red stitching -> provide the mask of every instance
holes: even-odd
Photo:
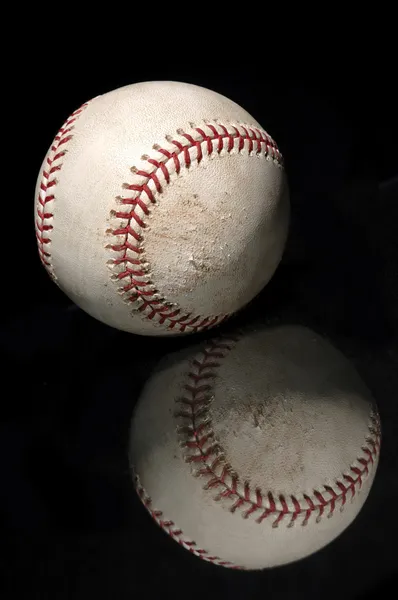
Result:
[[[86,103],[70,115],[57,134],[55,138],[45,161],[37,201],[37,217],[35,222],[36,236],[39,256],[42,263],[54,280],[56,279],[51,260],[51,254],[48,247],[51,242],[51,236],[49,232],[53,230],[53,225],[47,221],[54,218],[53,211],[49,209],[49,203],[56,200],[54,193],[47,193],[56,185],[57,180],[54,174],[61,170],[63,163],[58,161],[64,157],[67,151],[65,146],[73,137],[72,132],[75,122],[88,103]]]
[[[123,220],[119,227],[108,230],[107,234],[123,238],[107,246],[117,257],[109,261],[115,281],[123,281],[123,286],[119,289],[126,303],[133,303],[138,312],[144,313],[146,320],[156,320],[159,325],[164,325],[170,330],[175,329],[181,332],[196,332],[209,329],[221,323],[230,316],[226,314],[204,317],[199,315],[183,314],[180,308],[166,301],[150,281],[141,245],[143,241],[142,231],[146,228],[145,218],[150,214],[150,205],[157,202],[155,192],[160,194],[162,190],[161,177],[166,184],[170,183],[173,165],[177,175],[183,166],[188,169],[193,162],[200,163],[205,153],[209,155],[220,153],[224,150],[229,153],[236,147],[238,152],[242,151],[247,143],[248,152],[258,154],[262,153],[282,167],[283,161],[282,156],[275,142],[266,132],[254,127],[239,125],[231,125],[232,132],[224,125],[217,123],[207,123],[204,128],[196,127],[192,129],[192,134],[180,130],[176,131],[187,143],[167,137],[168,142],[176,148],[172,151],[156,145],[152,148],[160,154],[160,160],[147,156],[141,157],[148,163],[149,169],[143,171],[133,167],[132,171],[138,177],[145,180],[139,183],[125,184],[121,187],[135,193],[131,198],[115,198],[119,205],[131,207],[129,211],[117,210],[111,211],[111,217]],[[42,174],[37,201],[35,226],[38,250],[41,261],[53,279],[56,280],[51,258],[50,248],[54,214],[50,203],[56,200],[53,190],[57,183],[56,173],[62,169],[62,160],[67,150],[65,147],[73,136],[74,123],[90,102],[87,102],[74,112],[66,121],[57,134],[46,159]],[[136,265],[139,269],[130,269],[127,265]],[[210,134],[205,133],[205,127],[209,128]],[[142,211],[142,215],[136,213],[138,208]],[[194,148],[196,152],[196,157],[191,153]],[[119,266],[122,270],[116,271]]]
[[[192,362],[192,370],[188,373],[189,383],[183,386],[187,394],[175,400],[181,408],[174,413],[179,423],[177,432],[181,438],[181,446],[187,450],[185,460],[194,465],[201,465],[196,471],[197,475],[206,478],[205,489],[217,489],[216,501],[226,498],[233,500],[229,510],[234,513],[237,509],[246,509],[242,513],[244,519],[256,514],[256,522],[260,523],[268,517],[273,517],[272,527],[277,527],[283,522],[292,527],[301,515],[302,525],[306,526],[312,515],[316,515],[316,522],[319,522],[325,513],[330,518],[334,513],[338,501],[342,510],[348,499],[354,498],[379,453],[381,436],[379,419],[376,413],[372,413],[366,445],[361,449],[364,455],[356,459],[357,464],[350,467],[350,473],[344,473],[336,483],[339,493],[326,485],[320,490],[313,490],[313,498],[303,494],[304,503],[300,503],[293,495],[274,497],[272,492],[264,493],[259,489],[251,490],[249,482],[242,481],[225,460],[222,449],[215,439],[208,411],[212,400],[213,390],[212,382],[217,374],[216,369],[221,365],[213,359],[224,357],[236,340],[217,340],[204,350],[201,359],[197,358]]]
[[[207,317],[184,314],[178,306],[169,303],[163,298],[150,280],[141,245],[143,241],[143,232],[146,227],[145,219],[150,213],[150,206],[157,203],[156,194],[162,194],[162,177],[166,186],[170,183],[173,167],[178,175],[183,166],[188,169],[193,163],[200,164],[204,154],[210,155],[224,151],[231,153],[234,148],[241,152],[246,145],[250,154],[263,154],[282,167],[282,156],[274,140],[264,131],[257,128],[240,125],[229,127],[233,130],[229,132],[226,126],[218,123],[207,123],[206,126],[211,133],[206,133],[205,128],[193,127],[191,134],[182,130],[176,131],[183,141],[168,137],[167,140],[173,149],[168,149],[155,145],[154,149],[159,155],[159,160],[145,155],[141,158],[148,163],[148,170],[132,168],[133,173],[144,181],[137,183],[123,185],[124,189],[135,192],[133,196],[126,198],[117,197],[118,204],[129,207],[128,211],[112,211],[111,216],[122,220],[118,227],[108,230],[109,235],[123,237],[107,247],[111,250],[118,253],[118,257],[108,262],[114,274],[112,278],[118,281],[124,280],[124,285],[119,290],[126,303],[135,303],[137,310],[145,314],[146,319],[157,321],[159,325],[164,325],[169,329],[194,332],[205,330],[220,324],[230,315],[227,314]],[[142,264],[142,280],[136,278],[133,271],[126,268],[119,272],[114,269],[132,261],[129,252],[134,252],[134,264]],[[137,208],[141,210],[143,214],[137,214]],[[129,235],[135,242],[129,241]]]
[[[238,570],[244,570],[244,567],[234,565],[232,562],[223,560],[217,556],[210,554],[206,549],[198,548],[196,542],[185,538],[182,530],[175,525],[174,521],[170,520],[165,520],[163,517],[163,512],[152,508],[152,501],[141,484],[137,475],[135,477],[135,486],[138,494],[143,504],[148,511],[161,528],[165,530],[170,536],[182,546],[193,554],[206,561],[222,566]]]

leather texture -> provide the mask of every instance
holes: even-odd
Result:
[[[275,142],[245,110],[220,94],[191,84],[158,81],[138,83],[114,90],[91,100],[67,120],[45,158],[37,180],[35,210],[40,253],[51,276],[71,300],[92,316],[118,329],[145,335],[163,335],[193,332],[215,325],[247,304],[270,280],[282,258],[289,225],[289,195],[287,179]]]
[[[236,566],[246,569],[260,569],[293,562],[316,552],[341,534],[353,521],[366,500],[377,469],[380,440],[380,425],[376,405],[369,391],[348,359],[326,339],[303,326],[283,325],[248,329],[235,340],[227,339],[194,346],[168,356],[159,364],[144,388],[132,420],[130,438],[130,461],[139,494],[155,519],[176,541],[202,558],[227,566]]]

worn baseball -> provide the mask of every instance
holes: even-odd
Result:
[[[289,223],[289,191],[281,154],[275,142],[253,117],[233,101],[211,90],[185,83],[156,81],[128,85],[92,99],[72,114],[61,128],[44,159],[37,181],[35,200],[35,218],[39,255],[50,276],[71,300],[92,316],[116,328],[141,335],[161,335],[197,332],[217,325],[251,301],[269,281],[277,268],[283,254]]]
[[[166,357],[147,382],[134,412],[130,436],[130,461],[136,489],[144,505],[158,525],[174,540],[198,557],[215,564],[233,568],[260,569],[291,563],[314,553],[331,542],[349,526],[362,508],[372,486],[379,458],[380,426],[376,404],[366,386],[349,360],[323,337],[304,327],[286,325],[248,330],[236,337],[222,337]]]

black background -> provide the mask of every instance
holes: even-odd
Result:
[[[67,54],[58,54],[40,68],[49,70],[44,82],[37,75],[27,97],[25,88],[14,83],[15,99],[7,114],[24,114],[14,119],[8,145],[10,160],[4,203],[12,207],[3,223],[7,237],[3,258],[3,302],[1,340],[3,383],[3,407],[0,432],[1,514],[5,527],[1,537],[4,598],[82,599],[87,597],[121,600],[134,597],[250,598],[372,598],[385,591],[397,576],[398,432],[398,244],[396,231],[398,214],[397,122],[391,85],[374,77],[337,72],[321,75],[315,67],[309,75],[276,77],[223,62],[195,68],[153,61],[114,61],[109,64],[91,59],[88,70],[86,56],[71,67]],[[135,496],[129,475],[126,451],[130,416],[139,391],[157,358],[194,340],[142,338],[113,330],[79,311],[52,283],[38,261],[33,224],[33,193],[42,160],[60,125],[70,113],[91,97],[132,82],[157,79],[186,81],[214,89],[241,104],[276,139],[284,155],[291,192],[292,217],[291,232],[283,261],[269,285],[228,327],[255,320],[303,323],[330,337],[352,359],[378,401],[383,427],[383,443],[379,469],[369,498],[357,519],[337,540],[313,556],[294,564],[263,572],[239,573],[204,563],[181,548],[155,526]],[[36,62],[24,62],[25,78]]]

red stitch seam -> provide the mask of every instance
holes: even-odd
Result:
[[[232,501],[229,511],[234,512],[238,509],[244,509],[242,516],[247,519],[252,515],[257,514],[256,522],[260,523],[269,517],[274,518],[272,526],[276,528],[283,522],[292,527],[301,515],[301,524],[305,527],[312,515],[316,515],[316,522],[319,522],[325,513],[330,518],[335,511],[336,503],[340,502],[341,511],[348,499],[353,497],[362,486],[364,478],[368,475],[380,451],[380,424],[378,415],[374,412],[371,416],[370,434],[362,450],[365,455],[356,459],[360,466],[350,466],[350,474],[343,474],[336,484],[339,494],[329,486],[323,486],[322,491],[314,490],[312,499],[307,495],[303,495],[306,504],[301,505],[296,497],[280,495],[277,499],[271,492],[265,494],[259,489],[252,491],[248,482],[241,482],[230,466],[225,460],[220,446],[214,439],[214,434],[208,412],[213,392],[212,381],[216,375],[216,369],[220,366],[219,361],[233,347],[235,340],[222,340],[213,342],[203,353],[202,359],[195,359],[192,365],[194,369],[188,375],[190,382],[185,385],[186,395],[176,400],[180,407],[174,415],[181,424],[177,430],[182,439],[182,446],[187,450],[186,461],[198,466],[196,474],[206,479],[205,489],[217,489],[216,502],[226,497]]]
[[[223,337],[213,341],[203,352],[201,359],[195,358],[192,362],[192,367],[196,369],[187,374],[192,383],[185,384],[185,390],[190,394],[175,401],[182,406],[174,413],[180,424],[177,428],[178,435],[184,437],[183,448],[196,450],[196,454],[189,454],[186,458],[187,462],[205,464],[195,473],[206,478],[204,489],[220,488],[214,499],[219,502],[222,498],[231,498],[233,502],[229,509],[233,514],[239,508],[245,508],[241,513],[244,519],[261,510],[256,522],[260,524],[270,515],[274,518],[272,525],[275,529],[287,517],[287,527],[292,527],[301,515],[301,525],[306,526],[312,515],[317,514],[315,522],[319,523],[327,508],[329,518],[334,514],[337,500],[341,502],[340,510],[342,510],[351,492],[352,498],[362,486],[363,478],[367,476],[379,453],[381,436],[379,418],[376,412],[371,415],[372,424],[369,428],[370,436],[367,440],[368,446],[361,448],[367,458],[360,457],[356,460],[362,467],[350,467],[355,477],[343,474],[342,479],[348,482],[336,481],[340,494],[328,485],[323,486],[323,492],[316,490],[313,493],[315,500],[304,494],[306,506],[302,507],[297,499],[292,494],[289,498],[293,508],[289,508],[287,497],[282,495],[277,499],[270,491],[265,495],[258,487],[253,493],[248,482],[241,485],[238,477],[226,462],[222,450],[217,443],[210,443],[214,435],[207,412],[211,403],[212,389],[211,381],[216,377],[220,362],[237,342],[237,338]],[[174,540],[201,559],[226,567],[241,570],[245,568],[211,555],[205,550],[197,547],[196,542],[185,539],[183,531],[171,520],[166,520],[162,511],[153,509],[151,499],[135,473],[135,486],[140,499],[153,518]],[[278,509],[276,504],[278,499],[282,509]],[[325,499],[324,494],[329,494],[330,498]],[[222,467],[221,473],[215,472]]]
[[[62,168],[62,159],[66,153],[66,148],[67,144],[73,137],[72,132],[75,122],[89,103],[85,103],[78,109],[70,115],[57,134],[46,158],[44,167],[42,173],[36,208],[37,216],[35,224],[37,243],[40,260],[52,278],[56,280],[56,278],[51,260],[51,254],[48,247],[51,243],[51,232],[53,228],[52,222],[54,217],[53,211],[49,203],[55,201],[54,189],[57,182],[56,175]]]
[[[148,157],[142,157],[149,165],[149,170],[132,169],[135,175],[145,179],[142,183],[124,184],[123,188],[134,192],[133,197],[116,199],[119,204],[132,207],[127,211],[112,211],[111,217],[127,220],[116,228],[109,230],[109,234],[118,238],[114,244],[107,245],[109,249],[118,253],[118,257],[108,262],[114,271],[113,279],[124,282],[119,290],[126,303],[134,303],[139,312],[144,313],[146,318],[172,330],[195,332],[206,330],[220,324],[230,315],[227,314],[207,317],[184,314],[178,306],[168,303],[154,286],[147,275],[147,268],[141,246],[143,239],[142,233],[146,226],[145,219],[150,213],[150,206],[157,203],[156,194],[162,193],[161,177],[169,184],[171,175],[168,163],[175,168],[177,175],[182,167],[189,168],[193,162],[200,163],[204,155],[219,154],[224,150],[230,154],[235,147],[240,153],[247,144],[248,152],[268,156],[282,167],[282,156],[274,140],[265,132],[257,128],[244,126],[231,126],[232,132],[223,125],[207,123],[207,127],[211,133],[207,134],[203,128],[195,127],[192,131],[193,135],[181,130],[177,131],[178,135],[185,139],[186,144],[174,139],[167,140],[176,148],[172,151],[155,145],[154,149],[163,157],[158,160]],[[196,157],[192,158],[192,149],[196,149]],[[115,272],[114,267],[121,266],[121,271]],[[134,252],[134,259],[127,253]],[[141,210],[142,214],[137,214],[137,207]]]
[[[143,504],[157,524],[163,529],[177,542],[187,550],[203,560],[222,566],[237,570],[244,570],[244,567],[234,565],[232,562],[223,560],[217,556],[213,555],[204,549],[198,548],[196,542],[185,538],[182,530],[171,520],[166,520],[164,517],[163,512],[152,508],[152,501],[141,484],[137,475],[135,477],[135,486],[138,494]]]

